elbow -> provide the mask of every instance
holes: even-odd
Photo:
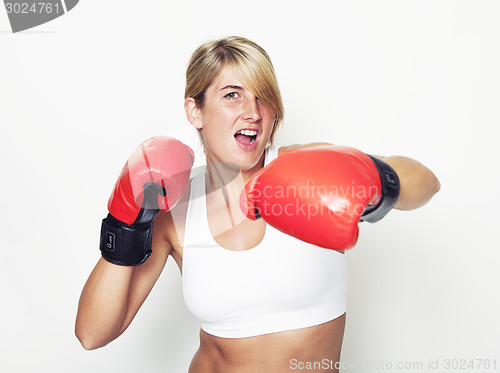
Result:
[[[99,348],[103,347],[107,344],[103,343],[100,343],[98,340],[77,335],[77,337],[80,343],[84,349],[88,351],[95,350]]]
[[[434,194],[435,194],[440,191],[441,187],[440,181],[434,176]]]
[[[417,197],[416,198],[415,205],[410,209],[415,209],[421,207],[425,205],[432,200],[436,193],[438,193],[441,188],[441,185],[439,181],[430,170],[426,178],[423,179],[422,185],[420,193],[416,193]]]
[[[83,348],[88,351],[94,350],[99,348],[102,346],[99,346],[91,342],[86,341],[88,340],[80,339],[79,337],[79,340]]]
[[[94,339],[77,333],[75,333],[77,338],[84,349],[89,351],[92,350],[98,349],[99,348],[104,346],[100,344]]]
[[[78,340],[84,349],[89,351],[103,347],[108,343],[103,341],[99,335],[95,335],[89,332],[84,330],[76,324],[75,331],[75,335]]]
[[[425,182],[422,183],[424,187],[422,189],[422,194],[418,199],[417,197],[418,202],[415,207],[416,208],[422,207],[428,203],[441,188],[441,184],[435,175],[429,170],[429,175],[425,178]]]
[[[428,196],[428,200],[432,199],[433,196],[440,191],[441,187],[440,181],[437,178],[432,171],[428,170],[428,174],[426,178],[427,192]]]
[[[434,174],[430,170],[426,170],[426,172],[422,173],[416,178],[407,182],[402,182],[401,192],[398,200],[394,208],[399,210],[408,211],[417,209],[427,204],[441,188],[441,184]]]

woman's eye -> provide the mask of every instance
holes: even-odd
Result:
[[[235,99],[239,97],[239,94],[236,92],[230,92],[232,93],[228,93],[225,97],[232,99]]]

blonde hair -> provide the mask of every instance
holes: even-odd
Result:
[[[245,87],[274,111],[275,115],[274,123],[270,138],[271,145],[277,129],[283,120],[284,112],[282,100],[273,65],[266,51],[254,42],[242,37],[232,36],[223,39],[206,42],[199,47],[192,55],[186,72],[186,78],[185,99],[189,97],[193,98],[199,107],[203,107],[206,90],[224,65],[229,65],[236,71]]]

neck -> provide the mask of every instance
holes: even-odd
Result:
[[[226,205],[239,204],[240,195],[245,185],[264,165],[264,153],[254,167],[248,170],[240,170],[236,164],[213,161],[208,153],[206,157],[210,184],[206,186],[210,189],[206,192],[212,192],[220,190],[224,198]]]
[[[264,153],[253,168],[246,170],[242,170],[235,164],[227,162],[214,161],[208,153],[206,157],[207,166],[212,187],[212,191],[220,189],[225,187],[229,187],[236,178],[242,179],[245,184],[264,166]]]

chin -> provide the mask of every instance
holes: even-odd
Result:
[[[262,164],[261,163],[263,157],[264,151],[264,149],[261,149],[261,150],[253,152],[249,154],[248,153],[243,155],[240,159],[236,160],[235,158],[235,160],[241,171],[248,171],[252,170],[256,168],[261,168]]]
[[[206,147],[206,153],[213,162],[220,162],[226,164],[227,168],[244,172],[253,170],[253,169],[261,167],[261,161],[266,147],[257,141],[254,147],[253,145],[251,150],[242,148],[241,144],[235,144],[222,148],[221,149],[220,144],[214,144],[214,146],[210,146],[207,148],[219,150],[208,153]]]

